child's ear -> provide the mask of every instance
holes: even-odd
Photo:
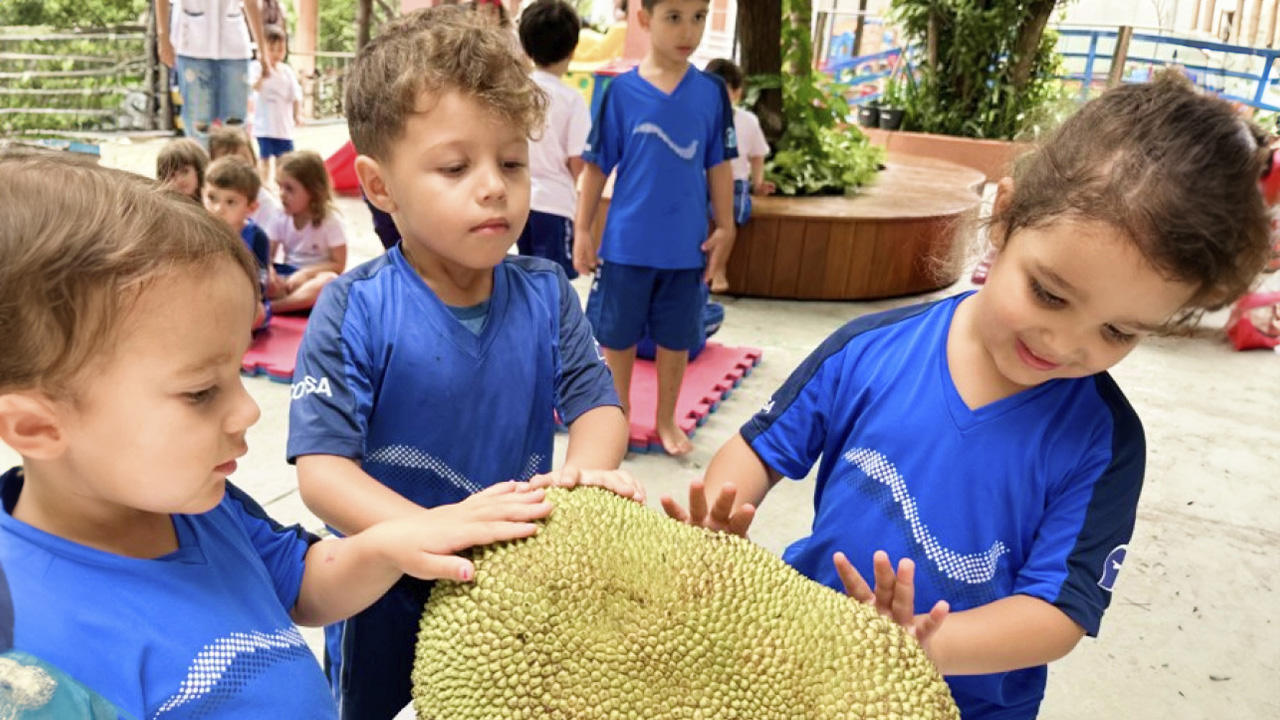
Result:
[[[992,217],[1001,217],[1008,211],[1012,204],[1014,193],[1014,182],[1011,177],[1005,176],[997,184],[996,193],[992,210]],[[990,226],[989,238],[993,246],[999,249],[1003,249],[1007,236],[1007,229],[1005,223],[997,221]]]
[[[637,18],[641,27],[645,32],[649,32],[652,20],[652,16],[648,10],[641,6],[637,14]]]
[[[397,212],[398,208],[385,180],[385,170],[379,162],[373,158],[365,155],[358,155],[355,160],[354,167],[362,189],[369,202],[379,209],[389,214]]]
[[[255,199],[251,199],[247,206],[250,214],[256,213],[260,206],[260,203]]]
[[[0,440],[25,458],[40,459],[51,459],[61,455],[65,448],[65,435],[60,418],[51,400],[44,395],[36,393],[17,392],[0,395]]]

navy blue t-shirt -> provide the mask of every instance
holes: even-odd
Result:
[[[338,712],[321,667],[289,615],[300,591],[306,553],[315,538],[298,528],[285,528],[272,521],[253,500],[229,483],[222,502],[206,514],[172,516],[179,543],[179,550],[154,560],[125,557],[87,547],[27,525],[11,516],[25,482],[20,468],[0,475],[0,582],[8,591],[0,594],[0,650],[25,654],[29,668],[64,673],[130,718],[335,718]],[[105,705],[90,693],[68,699],[98,710]]]
[[[325,288],[312,314],[299,353],[294,378],[287,454],[291,462],[301,455],[326,454],[360,460],[363,471],[425,508],[458,502],[481,489],[506,480],[527,478],[551,470],[555,412],[567,425],[595,406],[619,405],[611,376],[582,312],[578,297],[557,264],[538,258],[509,256],[494,269],[493,290],[481,331],[474,333],[424,283],[397,247],[343,275]]]
[[[858,318],[827,339],[793,374],[741,433],[767,466],[790,478],[804,478],[819,459],[812,535],[789,546],[783,558],[808,577],[836,589],[842,588],[831,557],[842,550],[865,578],[872,578],[872,553],[883,548],[893,561],[906,556],[916,561],[916,613],[925,612],[939,600],[947,600],[956,612],[1021,593],[1052,604],[1094,636],[1097,632],[1132,532],[1145,465],[1145,442],[1138,418],[1108,374],[1053,380],[972,411],[954,386],[945,351],[950,322],[963,295],[937,302]],[[1034,718],[1045,688],[1045,665],[1008,673],[947,678],[965,719]]]
[[[607,177],[616,167],[617,173],[599,255],[603,261],[663,269],[697,269],[705,264],[701,247],[708,235],[706,170],[738,156],[732,109],[723,80],[690,66],[673,92],[668,95],[641,77],[637,68],[617,76],[606,88],[592,126],[582,159],[599,166]]]

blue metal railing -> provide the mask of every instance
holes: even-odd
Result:
[[[1153,68],[1174,64],[1184,69],[1193,83],[1226,99],[1261,110],[1280,112],[1280,101],[1269,96],[1272,90],[1280,98],[1280,77],[1272,77],[1279,50],[1140,32],[1134,32],[1130,40],[1130,50],[1125,59],[1125,72],[1121,73],[1121,82],[1141,82],[1147,80]],[[901,47],[861,56],[852,56],[852,38],[846,33],[831,40],[829,53],[819,67],[844,87],[851,105],[859,105],[879,98],[883,80],[890,76],[898,63],[905,62],[909,73],[915,48],[909,48],[905,58]],[[1059,78],[1080,83],[1080,99],[1085,100],[1093,90],[1105,82],[1113,62],[1118,33],[1116,29],[1059,27],[1059,49],[1068,65],[1084,66]],[[1188,62],[1185,56],[1195,52],[1204,60]],[[1077,49],[1082,39],[1087,41],[1087,49]],[[1260,63],[1262,67],[1256,73],[1252,69]]]

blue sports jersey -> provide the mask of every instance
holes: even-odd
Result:
[[[260,272],[265,272],[270,264],[270,240],[266,232],[256,223],[250,219],[245,224],[240,233],[242,239],[257,261]]]
[[[336,710],[322,670],[289,615],[301,586],[305,554],[314,538],[297,528],[283,528],[270,519],[254,501],[230,484],[221,503],[206,514],[172,516],[180,549],[156,560],[131,558],[93,549],[41,531],[11,517],[24,483],[20,468],[0,475],[0,564],[10,601],[0,600],[0,639],[11,638],[12,647],[58,669],[134,718],[336,718]]]
[[[732,107],[723,80],[690,67],[670,96],[641,77],[636,69],[620,74],[607,86],[593,122],[583,159],[600,167],[606,176],[618,169],[599,255],[604,261],[662,269],[696,269],[705,265],[701,246],[709,235],[705,201],[708,196],[706,170],[737,156]]]
[[[594,407],[618,404],[611,377],[581,311],[578,297],[557,265],[539,258],[509,256],[495,268],[487,319],[478,334],[471,332],[433,293],[396,248],[344,275],[325,288],[307,326],[294,375],[288,446],[289,461],[306,454],[326,454],[358,459],[366,472],[405,497],[427,507],[458,502],[488,486],[510,479],[524,479],[551,469],[555,413],[567,424]]]
[[[1138,418],[1108,374],[1052,381],[971,411],[953,385],[945,351],[950,321],[963,296],[859,318],[829,337],[793,374],[741,433],[767,466],[790,478],[804,478],[820,456],[812,535],[789,546],[783,558],[808,577],[836,589],[842,588],[831,557],[842,550],[865,578],[872,578],[872,552],[884,548],[892,560],[908,556],[916,562],[916,613],[925,612],[943,598],[958,612],[1021,593],[1052,604],[1095,636],[1134,525],[1145,462],[1145,442]],[[1045,688],[1046,666],[1007,673],[947,678],[966,718],[1034,718]]]

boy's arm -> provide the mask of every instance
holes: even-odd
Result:
[[[603,405],[584,412],[569,427],[569,438],[564,465],[585,469],[613,470],[618,468],[627,451],[629,424],[619,407],[612,405]]]
[[[584,162],[584,167],[580,180],[581,188],[574,223],[574,267],[580,274],[589,274],[595,271],[598,264],[598,247],[591,230],[606,181],[606,177],[601,167],[591,162]]]
[[[726,160],[707,170],[708,183],[710,191],[715,227],[708,240],[703,244],[702,249],[709,254],[706,276],[707,283],[722,272],[727,263],[736,235],[736,226],[733,215],[733,180],[731,163]]]
[[[386,520],[415,513],[422,508],[364,472],[356,460],[334,455],[315,454],[298,456],[296,462],[300,495],[305,505],[323,521],[343,534],[350,536]]]

